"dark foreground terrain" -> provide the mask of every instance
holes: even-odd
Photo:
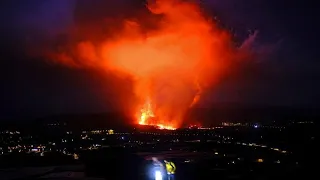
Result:
[[[49,135],[41,135],[39,139],[34,133],[32,136],[22,133],[6,131],[2,135],[2,146],[0,158],[0,180],[19,180],[48,179],[52,180],[79,179],[151,179],[152,169],[151,157],[156,157],[161,160],[165,159],[173,161],[177,167],[175,178],[179,180],[198,179],[237,179],[242,180],[255,179],[310,179],[316,175],[317,153],[315,143],[315,128],[313,124],[306,126],[301,124],[288,126],[230,127],[203,129],[188,129],[173,131],[168,131],[149,129],[136,129],[123,133],[111,133],[107,130],[98,130],[73,132],[66,130],[43,131]],[[60,134],[52,132],[60,132]]]
[[[0,175],[2,180],[11,179],[21,180],[32,179],[86,179],[91,178],[114,179],[150,179],[152,165],[149,157],[157,157],[160,159],[169,159],[175,162],[177,168],[176,179],[274,179],[283,178],[287,179],[294,178],[300,178],[307,179],[315,173],[310,165],[296,161],[294,156],[289,153],[268,152],[268,150],[258,150],[254,148],[244,147],[240,145],[224,144],[193,142],[187,147],[183,146],[179,146],[182,150],[154,151],[137,152],[128,150],[123,148],[112,148],[95,150],[82,152],[80,160],[72,160],[67,157],[34,157],[35,162],[29,157],[22,160],[30,162],[20,162],[20,167],[5,168],[0,170]],[[19,161],[23,158],[19,157]]]

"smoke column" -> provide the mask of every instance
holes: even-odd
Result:
[[[234,47],[230,36],[227,31],[223,30],[212,20],[205,18],[198,4],[180,0],[149,0],[146,6],[148,11],[138,18],[106,19],[109,27],[97,37],[93,34],[82,34],[75,28],[75,38],[71,42],[57,48],[46,51],[46,55],[53,62],[73,67],[81,68],[86,67],[101,69],[108,73],[112,73],[120,77],[130,77],[134,85],[133,91],[137,101],[127,103],[131,105],[130,112],[136,123],[156,125],[162,128],[176,128],[181,126],[186,111],[201,99],[201,94],[207,87],[212,86],[231,68],[233,63],[243,57],[238,49]],[[95,40],[86,37],[90,36],[95,36]],[[105,26],[102,21],[101,27]]]

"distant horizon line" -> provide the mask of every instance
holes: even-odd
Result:
[[[113,110],[111,111],[107,111],[85,112],[74,112],[44,113],[25,113],[23,114],[18,112],[16,113],[20,115],[4,115],[4,117],[0,117],[0,122],[7,121],[12,121],[24,119],[33,120],[63,116],[74,116],[91,115],[112,114],[123,115],[124,117],[126,116],[123,110]],[[201,106],[195,106],[192,108],[190,108],[191,112],[193,110],[207,110],[220,109],[218,110],[229,109],[236,110],[236,109],[240,110],[261,109],[259,110],[268,109],[277,109],[279,110],[284,109],[315,110],[320,109],[319,107],[301,107],[293,106],[271,105],[255,104],[227,103],[215,103],[214,106],[207,107]],[[235,105],[237,104],[242,104],[240,105]]]

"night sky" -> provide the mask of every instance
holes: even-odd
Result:
[[[42,44],[49,39],[63,34],[71,26],[96,20],[95,13],[105,11],[104,15],[115,16],[123,14],[129,16],[138,9],[143,7],[141,0],[122,0],[105,2],[99,5],[99,0],[27,0],[2,0],[0,4],[0,14],[1,22],[0,26],[1,46],[0,54],[1,60],[1,72],[0,76],[1,88],[1,100],[0,119],[14,118],[28,116],[43,116],[55,114],[68,114],[112,111],[117,104],[115,98],[117,94],[115,88],[120,82],[111,77],[106,76],[101,72],[77,69],[54,65],[42,60],[30,57],[26,51],[30,46]],[[238,71],[227,76],[213,89],[206,93],[202,105],[209,108],[216,103],[258,104],[263,105],[315,108],[320,105],[320,89],[319,32],[317,4],[310,0],[305,1],[295,0],[287,1],[281,0],[203,0],[202,5],[207,13],[213,17],[217,17],[223,26],[232,32],[236,41],[243,42],[251,36],[251,47],[258,57],[253,61],[242,64]],[[253,32],[259,32],[253,37]]]

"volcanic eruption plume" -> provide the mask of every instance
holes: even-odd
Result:
[[[239,53],[237,49],[233,46],[231,39],[227,31],[222,30],[215,22],[206,18],[203,14],[198,4],[187,1],[179,0],[151,0],[147,2],[148,16],[153,16],[158,17],[151,21],[156,25],[152,28],[145,28],[143,22],[135,19],[122,19],[121,26],[115,27],[112,36],[102,36],[98,42],[82,37],[80,42],[75,42],[69,51],[64,50],[50,54],[50,58],[59,63],[66,64],[78,67],[92,67],[101,68],[106,71],[131,77],[134,83],[134,87],[133,91],[138,100],[132,107],[132,114],[136,119],[136,123],[150,125],[156,125],[162,128],[174,129],[181,125],[185,114],[188,109],[199,101],[202,92],[205,88],[214,84],[227,71],[234,60],[238,59]]]

